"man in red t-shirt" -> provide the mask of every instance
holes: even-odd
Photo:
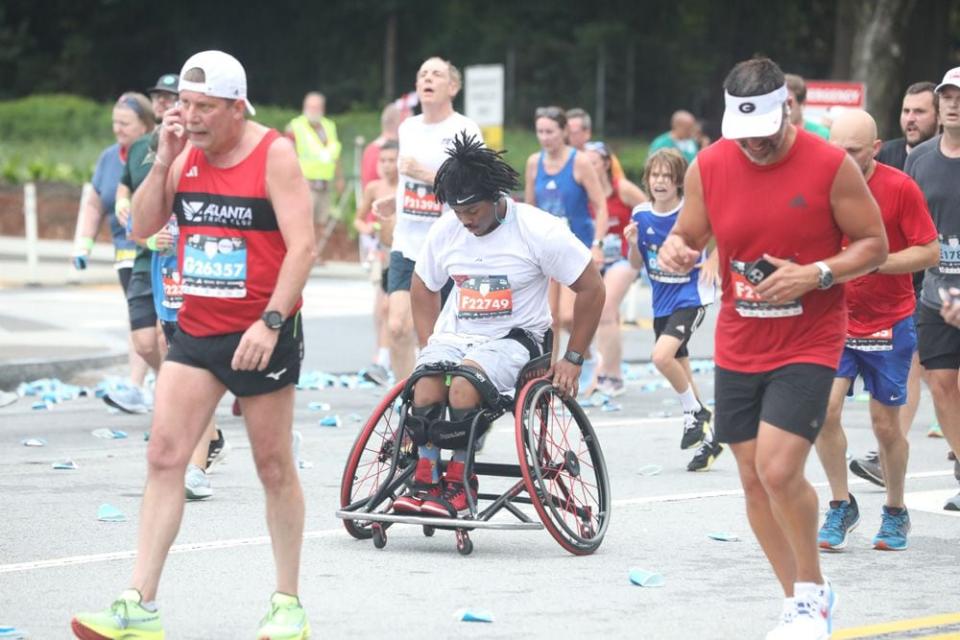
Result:
[[[846,315],[843,288],[831,285],[873,271],[886,259],[886,241],[880,213],[855,162],[828,143],[789,124],[784,73],[772,60],[759,58],[737,64],[725,80],[724,138],[700,153],[684,178],[685,203],[675,226],[658,253],[662,268],[674,272],[690,272],[711,236],[717,240],[723,296],[716,332],[715,431],[718,441],[729,443],[738,465],[750,524],[783,588],[785,600],[780,624],[766,636],[768,640],[829,637],[835,593],[821,575],[815,533],[818,516],[817,494],[804,475],[805,462],[824,420],[829,393],[846,335]],[[841,250],[842,237],[850,239],[845,250]]]
[[[829,479],[833,498],[818,536],[820,549],[839,550],[846,546],[848,533],[860,522],[859,508],[848,487],[845,457],[847,442],[840,421],[845,395],[852,395],[855,378],[860,375],[870,396],[870,416],[880,449],[880,460],[887,493],[880,530],[873,540],[874,548],[886,550],[904,550],[911,523],[904,502],[904,485],[908,455],[908,442],[900,427],[900,407],[907,402],[907,380],[916,343],[914,320],[915,300],[911,273],[936,265],[939,259],[938,236],[922,192],[911,178],[897,169],[878,163],[874,158],[881,145],[874,119],[863,110],[846,110],[836,119],[831,127],[830,140],[836,146],[845,150],[861,169],[871,192],[880,208],[889,244],[888,258],[876,273],[860,277],[847,284],[848,326],[846,342],[831,393],[826,420],[816,443],[817,452]]]

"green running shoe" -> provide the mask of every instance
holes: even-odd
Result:
[[[271,610],[261,621],[259,630],[257,634],[257,640],[307,640],[310,636],[310,626],[305,611],[301,605],[298,597],[276,592],[271,597]]]
[[[142,597],[139,591],[127,588],[109,608],[102,612],[77,614],[70,623],[75,636],[81,640],[164,640],[164,633],[158,611],[149,611],[141,606]]]

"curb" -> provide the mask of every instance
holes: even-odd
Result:
[[[105,367],[123,363],[127,361],[128,355],[126,351],[120,351],[96,356],[84,356],[54,360],[33,359],[17,360],[6,363],[0,365],[0,389],[8,388],[12,390],[20,383],[35,380],[41,378],[55,378],[66,379],[74,374],[87,369],[92,369]]]

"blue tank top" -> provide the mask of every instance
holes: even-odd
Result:
[[[687,274],[679,274],[667,272],[660,269],[657,258],[659,249],[676,222],[682,203],[673,211],[665,213],[658,213],[653,210],[649,202],[635,206],[631,217],[638,227],[638,248],[651,282],[652,291],[653,313],[656,318],[670,315],[678,309],[703,306],[712,303],[715,298],[715,287],[711,284],[704,285],[699,282],[700,265],[706,259],[706,252],[702,253],[697,266]]]
[[[544,166],[544,151],[540,153],[535,181],[535,198],[537,207],[554,215],[565,219],[569,227],[576,237],[589,248],[594,240],[594,222],[590,215],[586,190],[574,179],[574,163],[577,151],[574,149],[560,172],[553,175],[547,173]]]

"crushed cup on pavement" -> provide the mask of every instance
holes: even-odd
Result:
[[[69,459],[65,459],[52,464],[52,468],[55,470],[78,470],[78,465],[74,461]]]
[[[31,405],[31,409],[36,410],[44,410],[49,409],[53,404],[45,401],[41,401],[39,402],[35,402]]]
[[[121,430],[116,430],[105,428],[101,428],[93,431],[90,433],[94,436],[101,439],[124,439],[128,437],[127,433]]]
[[[27,631],[11,626],[0,625],[0,640],[29,640],[29,635]]]
[[[716,541],[729,542],[734,542],[739,541],[739,537],[737,534],[729,532],[711,532],[706,535],[711,539]]]
[[[622,406],[618,403],[608,402],[601,407],[601,411],[606,412],[617,412],[622,410]]]
[[[127,520],[126,516],[115,506],[105,503],[98,508],[97,519],[104,522],[126,522]]]
[[[662,472],[663,468],[661,465],[653,464],[648,464],[641,467],[638,471],[639,474],[645,476],[653,476],[658,475]]]
[[[328,415],[323,418],[319,421],[319,425],[325,427],[337,427],[341,426],[341,421],[338,415]]]
[[[629,572],[629,578],[631,583],[640,587],[651,588],[663,587],[665,584],[665,578],[660,574],[644,570],[634,569]]]
[[[493,623],[493,613],[486,611],[469,609],[463,608],[465,609],[459,609],[455,614],[455,619],[465,622]]]
[[[331,404],[324,402],[311,402],[307,404],[310,411],[329,411],[331,408]]]
[[[47,441],[41,438],[30,438],[22,441],[22,445],[28,447],[42,447],[46,445]]]

